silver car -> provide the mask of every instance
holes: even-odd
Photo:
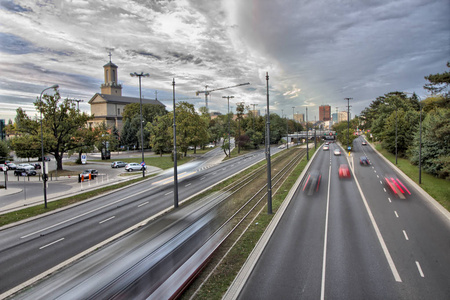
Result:
[[[120,161],[113,161],[115,162],[111,163],[111,167],[113,168],[117,168],[124,167],[128,164],[127,163]]]
[[[130,163],[125,166],[125,170],[129,172],[142,170],[144,168],[146,171],[147,167],[148,166],[142,166],[138,163]]]

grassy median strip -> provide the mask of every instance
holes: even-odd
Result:
[[[422,184],[419,186],[424,189],[427,193],[437,201],[445,208],[450,212],[450,185],[448,180],[442,179],[437,178],[432,175],[425,173],[422,169]],[[419,185],[419,170],[418,166],[412,165],[408,159],[401,158],[397,158],[398,163],[397,166],[400,169],[409,177],[415,182]],[[395,155],[390,153],[386,150],[382,148],[380,143],[376,143],[375,148],[385,157],[395,165]]]

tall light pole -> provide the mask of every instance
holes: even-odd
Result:
[[[174,78],[172,83],[173,87],[173,126],[174,146],[174,207],[177,208],[178,206],[178,186],[177,165],[177,157],[176,136],[176,114],[175,93],[175,81]]]
[[[221,98],[226,98],[228,102],[228,132],[229,148],[229,156],[231,159],[231,142],[230,125],[230,117],[229,100],[230,98],[234,98],[234,96],[224,96]]]
[[[348,108],[347,117],[348,128],[347,137],[347,151],[349,151],[349,110],[350,108],[349,101],[353,99],[354,98],[345,98],[343,99],[347,100],[348,103],[347,108]]]
[[[53,86],[46,88],[41,92],[40,97],[40,101],[39,101],[41,106],[40,111],[40,119],[41,139],[41,148],[42,168],[43,189],[44,199],[44,204],[46,209],[47,207],[47,197],[46,184],[47,178],[45,166],[44,150],[43,135],[43,125],[42,112],[43,108],[42,101],[42,96],[44,92],[45,91],[49,89],[55,89],[59,88],[59,85],[55,84]]]
[[[309,130],[308,125],[308,107],[306,107],[306,136],[307,152],[307,161],[309,161],[309,146],[308,137],[309,139],[308,134]]]
[[[266,140],[266,144],[267,173],[267,184],[268,204],[268,214],[272,214],[272,195],[271,174],[271,168],[270,147],[270,122],[269,101],[269,79],[268,72],[266,72],[266,83],[267,105],[267,111],[266,120],[267,118],[266,133],[267,138]]]
[[[141,161],[142,169],[142,176],[145,177],[145,168],[144,151],[143,132],[143,125],[142,106],[141,86],[141,77],[149,77],[149,74],[147,73],[142,73],[144,72],[139,73],[133,72],[135,73],[130,73],[130,76],[133,77],[139,77],[139,88],[140,108],[140,128],[141,142],[142,162]]]

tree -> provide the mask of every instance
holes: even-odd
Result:
[[[14,150],[17,157],[29,159],[35,157],[41,157],[41,143],[40,136],[36,135],[27,134],[23,134],[10,139],[11,147]]]
[[[38,97],[34,104],[38,112],[42,114],[42,124],[44,136],[44,151],[53,155],[57,163],[57,170],[62,170],[62,158],[64,153],[80,146],[73,138],[79,128],[86,126],[88,120],[92,120],[94,116],[90,116],[84,112],[82,113],[67,99],[60,102],[61,98],[59,93],[56,89],[54,96],[48,95],[44,95],[41,102]],[[16,118],[16,129],[18,133],[40,136],[40,120],[36,118],[30,118],[22,108],[18,108]]]
[[[96,136],[95,143],[96,148],[102,153],[102,159],[104,159],[105,155],[112,149],[116,148],[118,141],[113,133],[112,135],[112,129],[108,128],[105,122],[103,122],[94,128],[93,132]]]
[[[238,103],[236,107],[236,112],[238,123],[238,127],[237,134],[235,138],[236,142],[237,140],[238,148],[238,155],[240,152],[241,142],[244,146],[249,140],[248,137],[245,139],[241,140],[241,129],[240,125],[241,123],[242,117],[244,114],[245,108],[246,110],[244,103]]]
[[[150,145],[155,153],[159,153],[161,157],[163,153],[169,151],[173,146],[173,133],[171,134],[173,123],[173,115],[174,114],[170,113],[165,115],[156,117],[153,123],[149,123],[146,125],[150,133]]]
[[[425,79],[430,82],[424,85],[424,89],[428,90],[429,91],[433,94],[437,94],[444,92],[443,95],[447,98],[449,97],[448,86],[449,88],[450,82],[450,71],[449,73],[448,71],[441,74],[431,74],[427,76],[425,76]],[[449,67],[450,69],[450,62],[447,62],[447,67]]]
[[[0,140],[0,161],[4,161],[8,159],[9,155],[9,151],[10,152],[7,144],[6,141]]]
[[[186,157],[188,148],[191,144],[196,150],[196,147],[208,142],[209,140],[208,133],[206,129],[207,123],[200,116],[195,110],[194,105],[187,102],[180,102],[176,104],[177,144]]]

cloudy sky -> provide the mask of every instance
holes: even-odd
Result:
[[[269,75],[270,111],[292,117],[292,108],[303,114],[307,105],[310,120],[318,116],[318,105],[327,104],[332,105],[332,112],[346,110],[346,97],[354,98],[350,101],[352,115],[358,114],[377,97],[393,91],[415,92],[424,97],[424,76],[447,71],[446,62],[450,60],[450,0],[194,0],[0,0],[0,119],[14,119],[17,107],[24,107],[30,115],[35,115],[33,103],[44,88],[58,83],[62,97],[81,99],[80,109],[90,112],[88,102],[103,82],[103,67],[109,60],[108,52],[112,52],[112,60],[119,68],[118,74],[124,96],[139,97],[138,79],[130,77],[131,72],[150,72],[150,77],[142,79],[142,93],[144,97],[154,99],[156,90],[159,99],[172,110],[172,78],[176,80],[176,97],[194,103],[197,109],[204,104],[204,95],[196,96],[195,91],[219,88],[249,82],[250,85],[210,93],[209,110],[226,113],[227,103],[221,96],[234,95],[230,105],[235,107],[237,101],[255,105],[263,113],[266,106],[266,71]]]

